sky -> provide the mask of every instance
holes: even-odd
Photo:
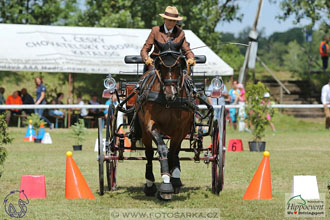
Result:
[[[278,4],[270,4],[268,0],[263,0],[263,3],[258,24],[257,29],[265,28],[265,35],[268,36],[275,32],[284,32],[291,28],[298,27],[302,27],[307,24],[308,24],[308,20],[303,20],[303,22],[295,26],[292,22],[294,19],[291,17],[285,21],[279,21],[278,19],[274,18],[282,12]],[[238,0],[240,7],[240,11],[244,16],[241,22],[237,21],[218,24],[216,30],[220,32],[228,32],[233,33],[237,36],[239,32],[241,32],[244,28],[249,27],[253,25],[257,10],[259,0]]]

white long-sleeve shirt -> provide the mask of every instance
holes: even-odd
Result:
[[[325,85],[322,88],[321,96],[321,100],[322,104],[330,104],[330,85],[329,83]]]

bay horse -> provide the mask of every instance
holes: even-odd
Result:
[[[145,174],[146,182],[144,191],[147,196],[154,196],[157,191],[155,184],[155,180],[152,169],[152,163],[154,152],[152,145],[152,140],[156,144],[160,162],[162,182],[159,189],[158,198],[166,200],[170,200],[173,193],[178,193],[182,184],[180,178],[180,168],[179,153],[182,141],[191,130],[194,122],[194,113],[192,109],[188,107],[191,91],[188,81],[187,66],[184,56],[181,54],[180,49],[184,39],[177,43],[170,40],[163,44],[157,41],[156,42],[161,51],[155,59],[151,70],[145,72],[139,84],[140,89],[137,101],[134,108],[137,110],[139,124],[141,129],[142,141],[145,147],[145,153],[147,161]],[[163,139],[164,136],[170,136],[170,147],[169,150]]]

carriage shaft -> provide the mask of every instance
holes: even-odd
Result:
[[[209,151],[212,149],[208,148],[199,148],[201,149],[195,148],[197,149],[191,148],[181,148],[180,151],[189,152],[195,152],[195,150],[199,150],[200,152],[205,151]],[[122,149],[129,150],[133,150],[131,151],[139,150],[143,150],[143,151],[147,149],[143,147],[137,147],[133,148],[129,147],[125,147]],[[152,150],[157,151],[157,148],[152,148]],[[117,146],[116,149],[119,150],[119,146]]]
[[[119,156],[114,156],[104,155],[104,161],[117,160],[119,160]],[[146,157],[123,157],[123,160],[147,160]],[[202,161],[214,161],[216,157],[214,156],[210,156],[212,157],[203,157],[199,158],[201,162]],[[186,157],[182,157],[178,159],[182,161],[195,161],[195,159],[194,158]],[[159,158],[157,157],[155,157],[151,160],[159,160]]]

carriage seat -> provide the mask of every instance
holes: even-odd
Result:
[[[124,62],[127,64],[142,64],[144,63],[141,56],[139,55],[127,55],[126,57],[125,55]],[[196,63],[201,64],[207,63],[206,62],[206,56],[204,55],[195,55],[195,57]]]

